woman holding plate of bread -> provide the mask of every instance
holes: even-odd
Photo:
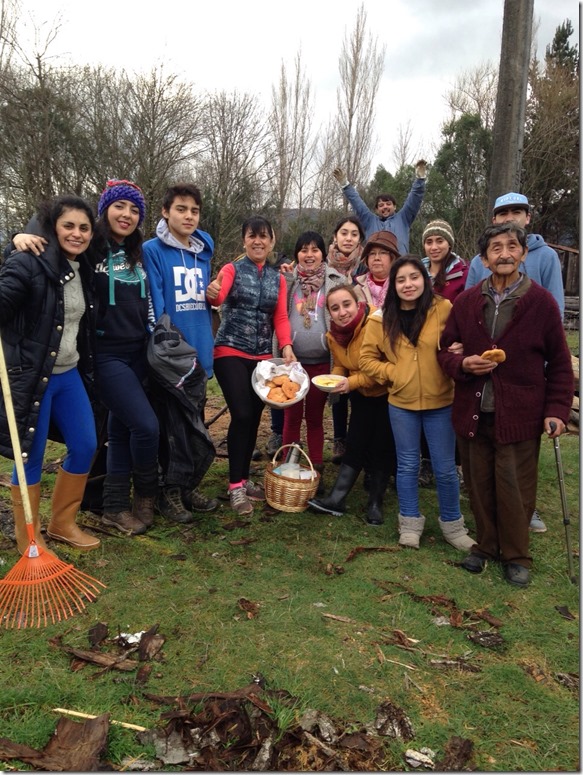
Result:
[[[208,286],[206,294],[207,300],[215,306],[222,305],[221,322],[215,338],[214,357],[214,371],[221,388],[231,416],[227,437],[229,464],[229,495],[231,508],[241,515],[253,513],[252,501],[266,499],[263,489],[249,480],[249,471],[264,403],[252,386],[252,375],[258,361],[272,359],[272,335],[276,334],[282,348],[282,357],[287,364],[295,360],[286,305],[286,282],[279,270],[267,263],[267,258],[276,243],[272,225],[264,217],[254,216],[243,222],[242,233],[245,255],[242,259],[226,264]]]

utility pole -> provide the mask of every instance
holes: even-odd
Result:
[[[510,191],[520,191],[522,155],[523,151],[527,88],[530,57],[534,0],[505,0],[501,49],[495,117],[493,132],[493,148],[489,187],[489,211],[491,212],[496,197]]]

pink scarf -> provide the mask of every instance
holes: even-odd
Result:
[[[372,298],[373,306],[382,307],[387,293],[389,282],[389,278],[387,277],[382,285],[377,284],[373,278],[370,272],[366,276],[366,282]]]

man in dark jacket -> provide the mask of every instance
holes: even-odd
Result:
[[[512,222],[488,227],[479,240],[481,260],[492,274],[482,282],[458,296],[443,333],[438,358],[443,370],[456,381],[452,417],[471,506],[476,522],[478,542],[461,564],[472,573],[482,573],[488,560],[501,560],[508,583],[523,587],[528,584],[532,559],[529,553],[529,522],[535,504],[540,443],[543,430],[553,439],[564,431],[569,417],[574,385],[570,354],[565,338],[559,309],[551,294],[518,270],[527,255],[527,236],[524,230]],[[484,356],[488,350],[503,350],[496,363]],[[462,342],[463,354],[449,352],[447,348],[455,342]]]

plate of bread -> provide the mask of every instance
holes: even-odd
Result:
[[[252,384],[255,391],[265,403],[275,408],[285,408],[298,402],[304,398],[308,391],[310,383],[309,376],[298,361],[286,366],[284,359],[274,358],[269,360],[261,361],[257,364],[252,376]]]

